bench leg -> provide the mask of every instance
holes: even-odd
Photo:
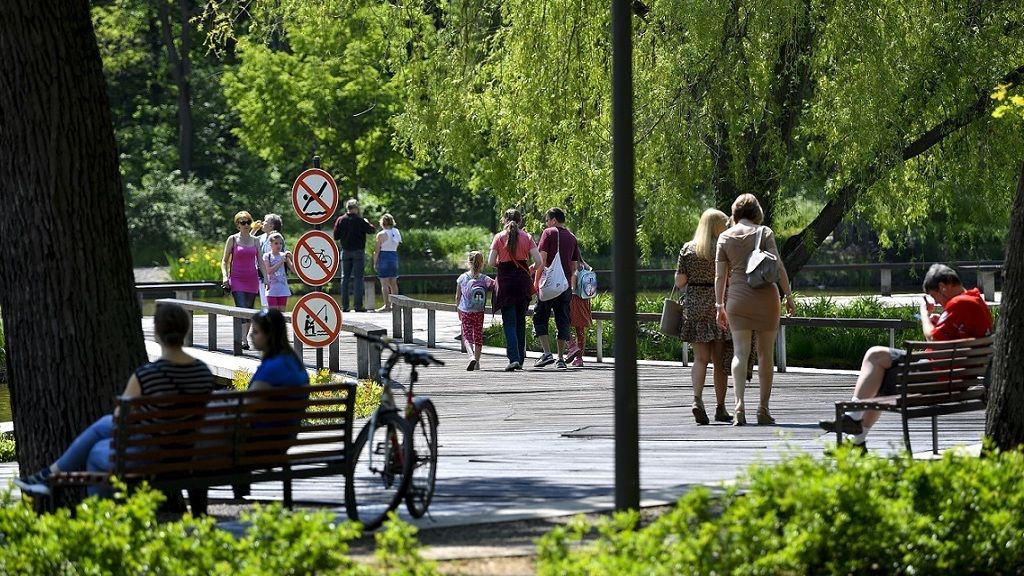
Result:
[[[909,430],[909,420],[906,413],[902,413],[903,432],[905,444],[908,454],[913,455],[911,445]]]
[[[292,481],[289,477],[282,480],[283,488],[283,504],[287,509],[291,510],[293,507]],[[287,472],[290,468],[286,466],[283,469]]]
[[[191,489],[187,489],[187,491],[192,517],[198,517],[207,515],[208,507],[208,488],[201,488]]]
[[[843,415],[844,415],[845,411],[842,404],[837,403],[835,407],[836,437],[837,447],[842,444],[842,428],[841,424]]]
[[[937,422],[937,415],[933,415],[931,418],[932,424],[932,434],[933,454],[938,454],[938,445]]]

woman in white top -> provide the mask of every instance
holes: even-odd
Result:
[[[373,264],[381,284],[384,306],[376,310],[382,312],[391,310],[390,295],[398,293],[397,280],[399,274],[397,248],[402,241],[401,232],[396,228],[394,216],[386,212],[380,219],[381,230],[376,236]]]

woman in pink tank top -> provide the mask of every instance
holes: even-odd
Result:
[[[259,241],[250,234],[252,221],[251,215],[245,211],[240,211],[234,217],[234,222],[239,232],[229,236],[226,242],[221,267],[224,288],[230,290],[236,306],[241,307],[252,308],[259,293],[260,281],[256,266],[263,268],[263,277],[269,279],[270,275],[266,272]],[[248,350],[249,321],[243,321],[241,347]]]

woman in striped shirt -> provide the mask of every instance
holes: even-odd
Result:
[[[161,349],[160,358],[137,369],[130,378],[122,395],[128,398],[144,396],[175,394],[207,394],[213,391],[213,377],[208,367],[202,362],[186,354],[182,348],[190,323],[189,315],[181,307],[171,304],[162,304],[157,307],[154,318],[155,338]],[[56,462],[23,480],[16,479],[15,483],[25,492],[49,494],[48,479],[51,474],[62,471],[110,471],[111,439],[114,427],[112,414],[99,419],[77,437],[66,451]],[[90,487],[90,494],[98,493],[98,489]]]

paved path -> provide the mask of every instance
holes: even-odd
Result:
[[[448,365],[425,370],[417,392],[433,398],[440,417],[438,486],[430,517],[413,522],[424,528],[478,523],[609,509],[614,503],[614,419],[613,366],[588,362],[584,368],[559,371],[552,367],[505,374],[503,356],[487,355],[480,372],[465,372],[466,357],[457,351],[455,314],[438,313],[438,342],[454,349],[436,351]],[[641,486],[645,505],[670,502],[695,484],[717,484],[735,479],[751,462],[772,461],[793,450],[820,455],[827,442],[815,424],[832,414],[832,402],[849,397],[856,376],[849,372],[798,370],[776,375],[772,403],[777,426],[696,426],[688,409],[692,394],[689,372],[677,363],[651,362],[639,366]],[[984,413],[978,412],[940,418],[941,446],[978,442],[984,430]],[[335,501],[340,512],[343,489],[341,478],[296,482],[297,499]],[[896,417],[885,415],[868,441],[872,449],[885,454],[901,449],[901,431]],[[931,445],[926,420],[912,423],[912,440],[919,451]],[[279,499],[279,484],[254,486],[254,497]],[[349,316],[390,328],[390,315],[369,313]],[[758,400],[757,385],[748,386],[749,421]],[[218,354],[222,361],[255,364],[259,357],[251,352],[242,360]],[[342,345],[342,365],[355,351],[349,337]],[[425,314],[416,318],[416,338],[425,339]],[[205,322],[196,322],[196,343],[203,343]],[[0,468],[3,478],[17,473],[10,464]],[[705,391],[705,402],[713,407],[713,392]],[[214,491],[212,498],[227,498],[227,491]]]

